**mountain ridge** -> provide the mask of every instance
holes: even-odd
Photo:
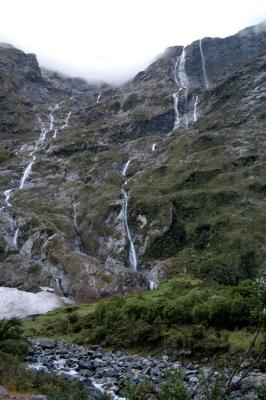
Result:
[[[166,49],[162,56],[128,82],[118,87],[105,84],[90,84],[79,78],[66,78],[55,72],[41,70],[35,57],[13,49],[0,48],[0,130],[3,146],[0,155],[1,174],[0,178],[2,226],[0,232],[1,264],[0,285],[38,292],[40,287],[50,287],[59,295],[71,296],[77,301],[85,301],[115,293],[128,293],[155,286],[168,277],[189,272],[200,278],[211,279],[229,284],[263,272],[264,238],[259,222],[263,215],[263,165],[264,159],[262,134],[265,121],[265,65],[266,31],[258,26],[259,34],[253,34],[254,27],[225,39],[205,38],[186,47],[176,46]],[[133,246],[137,256],[137,272],[130,268],[128,252]],[[22,186],[22,179],[30,165],[30,173]],[[246,217],[238,208],[240,203],[246,212]],[[130,159],[125,176],[122,170]],[[251,230],[251,219],[255,225]]]

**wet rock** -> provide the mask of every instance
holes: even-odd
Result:
[[[3,397],[7,395],[8,393],[8,391],[2,386],[0,386],[0,397]]]

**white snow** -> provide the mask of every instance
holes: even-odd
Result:
[[[61,307],[67,304],[73,304],[73,301],[69,299],[64,297],[60,297],[52,293],[47,292],[43,291],[38,293],[33,293],[20,290],[16,289],[17,288],[0,287],[0,319],[7,319],[15,317],[19,318],[23,318],[31,315],[40,314],[44,314],[59,307]]]

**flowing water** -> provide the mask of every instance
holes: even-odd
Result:
[[[156,148],[157,144],[158,143],[153,143],[152,146],[152,151],[154,152]]]
[[[185,47],[183,47],[183,49],[179,62],[178,72],[178,76],[181,88],[183,89],[185,98],[185,110],[184,114],[185,126],[187,130],[188,128],[188,117],[187,113],[188,103],[187,96],[188,98],[188,93],[189,81],[187,75],[185,71],[186,53]]]
[[[36,159],[36,156],[31,153],[32,158],[31,160],[25,169],[22,176],[19,189],[23,189],[24,186],[27,181],[28,178],[31,172],[32,166]]]
[[[12,189],[9,189],[4,191],[5,200],[7,207],[10,207],[11,205],[10,201],[9,203],[10,195],[11,191],[12,193]]]
[[[101,96],[101,92],[102,94],[101,90],[97,98],[96,104],[98,104],[100,100]]]
[[[202,65],[204,80],[206,89],[210,88],[209,87],[209,82],[207,76],[205,65],[205,59],[202,46],[202,41],[200,38],[199,43],[200,51],[201,55]]]
[[[131,234],[128,223],[128,195],[124,189],[122,187],[121,192],[122,190],[123,200],[122,207],[124,219],[125,226],[128,239],[130,245],[129,248],[129,264],[131,268],[135,271],[137,270],[137,257],[135,248],[133,243]],[[126,178],[127,170],[131,160],[128,160],[124,167],[122,171],[122,175]],[[124,184],[126,185],[127,183],[127,179]]]
[[[188,105],[188,96],[189,80],[185,70],[186,56],[186,50],[184,46],[182,52],[175,64],[175,69],[174,76],[175,82],[180,90],[172,94],[174,101],[175,120],[174,123],[173,130],[177,129],[180,125],[181,121],[179,113],[179,100],[180,92],[183,92],[185,104],[184,109],[184,120],[185,128],[188,129],[188,122],[189,124],[187,111]]]
[[[67,116],[65,120],[65,122],[63,126],[62,125],[62,129],[64,129],[68,127],[69,125],[69,120],[71,115],[71,111],[70,111]]]
[[[175,118],[173,130],[174,128],[174,130],[178,128],[180,124],[180,121],[178,107],[178,101],[179,91],[173,94],[172,95],[172,96],[174,100],[174,104]]]
[[[16,248],[17,246],[17,241],[19,232],[19,228],[16,228],[13,238],[13,244]]]
[[[197,96],[195,97],[194,108],[193,114],[194,120],[194,122],[197,122],[197,108],[199,96]]]

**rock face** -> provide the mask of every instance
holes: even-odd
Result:
[[[167,276],[187,272],[203,278],[207,277],[223,283],[234,283],[243,278],[250,278],[265,271],[265,229],[262,223],[265,188],[265,110],[266,40],[265,23],[245,30],[227,39],[207,38],[193,43],[185,48],[178,46],[167,49],[153,64],[121,87],[113,87],[103,83],[91,84],[79,79],[68,78],[58,73],[40,69],[35,57],[8,46],[0,46],[0,197],[0,285],[36,292],[40,292],[40,286],[54,289],[58,296],[71,296],[77,301],[85,301],[115,293],[128,293],[153,287]],[[130,268],[129,255],[134,250],[137,263],[136,271]],[[122,171],[130,159],[125,175]]]

